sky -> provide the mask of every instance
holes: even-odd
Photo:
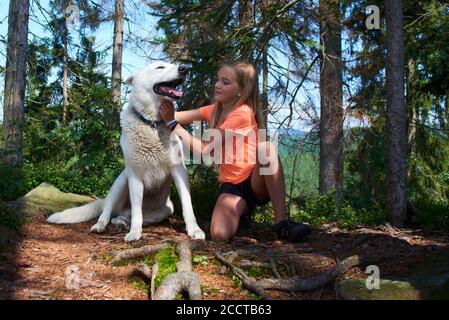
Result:
[[[159,48],[152,48],[147,51],[139,51],[125,43],[123,54],[123,63],[122,78],[125,79],[136,71],[157,59],[163,58],[163,54]],[[134,14],[133,18],[135,22],[129,23],[125,23],[125,37],[129,30],[135,34],[144,38],[153,37],[159,34],[155,30],[157,19],[139,8],[131,8]],[[103,24],[94,34],[96,38],[96,46],[100,48],[104,48],[112,44],[113,34],[113,23]],[[29,29],[29,41],[35,36],[40,37],[48,35],[42,26],[34,20],[44,21],[40,12],[36,10],[30,14]],[[309,101],[317,106],[319,111],[319,90],[317,86],[304,83],[304,87],[300,91],[297,96],[299,102],[304,103],[308,100],[307,95],[313,97]],[[0,0],[0,39],[6,39],[7,35],[8,14],[9,0]],[[307,120],[297,120],[292,123],[292,127],[298,130],[308,131],[311,128]],[[289,107],[284,105],[276,115],[276,119],[270,116],[269,121],[280,121],[289,114]],[[3,101],[4,79],[0,77],[0,122],[3,118]],[[112,55],[112,49],[108,51],[108,56],[104,58],[106,72],[110,74]],[[0,65],[5,65],[5,60],[4,55],[6,51],[5,43],[0,43]],[[276,61],[282,65],[287,66],[287,62],[286,57],[279,54]],[[41,0],[40,4],[49,11],[48,0]],[[297,119],[301,117],[308,118],[302,111],[295,115]],[[345,124],[350,126],[353,124],[351,119]],[[273,85],[273,79],[269,79],[269,84]],[[124,87],[123,94],[126,92]],[[277,109],[278,105],[273,108]]]

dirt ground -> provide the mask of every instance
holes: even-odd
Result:
[[[143,238],[136,243],[128,244],[123,241],[124,233],[117,232],[110,226],[102,236],[88,232],[95,221],[72,225],[49,225],[43,217],[21,227],[16,237],[11,238],[9,243],[0,250],[0,299],[149,299],[146,291],[132,283],[130,275],[136,264],[115,267],[107,258],[115,250],[159,243],[169,239],[179,241],[187,239],[184,222],[171,218],[157,225],[144,228]],[[239,250],[243,250],[254,253],[254,260],[265,261],[270,258],[279,263],[281,276],[288,277],[287,268],[293,264],[300,278],[316,276],[334,266],[336,257],[341,259],[354,254],[365,256],[378,256],[394,253],[394,259],[389,259],[379,264],[382,274],[407,275],[415,264],[427,260],[437,252],[449,250],[449,237],[447,233],[427,233],[421,230],[401,230],[386,226],[371,228],[361,227],[351,231],[344,231],[333,225],[328,225],[314,231],[305,242],[295,244],[279,240],[268,228],[252,222],[251,228],[240,231],[233,240],[225,242],[212,242],[208,233],[206,242],[202,249],[193,252],[193,256],[202,256],[206,264],[194,263],[194,271],[199,272],[204,299],[225,300],[255,299],[255,297],[233,280],[229,272],[224,272],[221,266],[214,257],[215,252],[222,253]],[[276,299],[335,299],[334,286],[332,282],[322,288],[307,292],[282,292],[270,290],[266,291]],[[67,289],[66,284],[66,274],[76,272],[85,284],[78,289]],[[344,276],[354,278],[366,277],[363,267],[356,267],[348,271]],[[207,223],[199,223],[203,230],[208,231]]]

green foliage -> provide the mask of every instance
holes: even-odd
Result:
[[[6,200],[16,199],[43,182],[49,182],[62,191],[104,197],[124,166],[123,156],[119,146],[120,129],[118,116],[113,109],[108,77],[103,73],[102,62],[106,51],[94,51],[95,39],[81,35],[75,58],[70,57],[69,87],[70,99],[67,108],[67,124],[62,124],[62,92],[60,79],[52,79],[54,73],[60,66],[60,38],[36,38],[31,40],[27,64],[27,86],[25,112],[24,145],[22,152],[25,160],[20,171],[13,174],[10,169],[4,166],[0,166],[0,198]],[[52,27],[61,22],[53,20]]]
[[[417,209],[416,217],[422,224],[425,229],[429,231],[440,230],[449,230],[449,200],[444,200],[422,199],[416,202],[415,205]]]
[[[348,201],[358,206],[368,206],[374,203],[381,205],[385,205],[386,189],[386,161],[385,156],[386,144],[385,125],[384,121],[378,121],[369,128],[351,128],[347,138],[351,147],[345,148],[345,196]]]
[[[264,299],[260,296],[256,294],[251,292],[249,295],[251,299],[256,300],[261,300]]]
[[[269,225],[273,223],[274,219],[274,215],[272,207],[271,202],[267,204],[262,206],[257,206],[253,213],[252,214],[252,220],[258,223],[264,224],[265,225]]]
[[[140,278],[135,276],[133,276],[128,279],[128,280],[136,289],[144,291],[147,295],[149,292],[149,288],[147,284]]]
[[[208,262],[209,258],[207,256],[203,255],[198,255],[194,257],[193,257],[192,261],[197,264],[206,265],[207,265],[210,263]]]
[[[123,164],[117,159],[111,159],[111,162],[104,163],[104,167],[101,169],[98,162],[94,168],[77,165],[68,169],[63,165],[54,163],[49,161],[38,164],[34,164],[27,161],[23,165],[21,173],[16,175],[11,175],[11,169],[5,166],[0,166],[0,198],[6,200],[14,200],[23,195],[43,182],[47,182],[53,185],[61,191],[89,195],[95,195],[99,197],[105,197],[113,182],[123,169]]]
[[[247,269],[247,275],[251,277],[266,277],[272,274],[272,272],[270,268],[264,267],[251,267]]]
[[[199,219],[210,219],[218,196],[219,187],[218,174],[214,168],[214,167],[203,164],[188,166],[188,170],[190,179],[190,186],[192,203],[196,218]],[[171,187],[171,197],[175,210],[175,216],[182,217],[182,210],[180,200],[176,188],[173,184]]]
[[[386,219],[386,211],[378,206],[376,206],[357,208],[353,206],[346,200],[339,206],[335,202],[334,196],[332,194],[328,195],[321,195],[315,198],[310,199],[303,208],[292,211],[292,218],[299,221],[309,223],[316,226],[320,226],[326,223],[335,222],[342,228],[351,229],[358,225],[376,225],[384,223]]]
[[[241,288],[242,286],[242,281],[239,277],[234,274],[230,272],[229,274],[228,272],[228,276],[231,278],[232,282],[232,288]]]
[[[21,215],[20,215],[14,210],[8,207],[0,201],[0,225],[2,225],[7,227],[11,229],[17,229],[28,222],[27,218]]]

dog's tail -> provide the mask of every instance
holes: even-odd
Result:
[[[67,209],[63,211],[55,213],[49,217],[48,216],[47,222],[57,224],[71,224],[85,222],[100,216],[103,208],[104,199],[98,199],[79,207]]]

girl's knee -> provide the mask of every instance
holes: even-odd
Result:
[[[231,239],[233,235],[232,234],[232,233],[222,227],[222,228],[211,226],[210,232],[211,236],[211,239],[214,241],[222,241]]]

